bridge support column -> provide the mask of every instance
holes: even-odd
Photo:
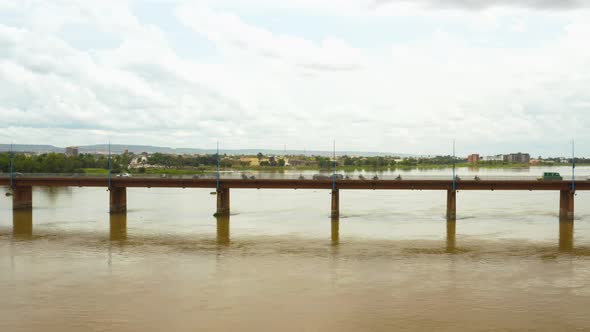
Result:
[[[230,189],[228,188],[219,188],[217,191],[217,210],[215,214],[215,216],[229,216],[230,212]]]
[[[13,210],[21,210],[32,209],[32,186],[15,186],[13,189]]]
[[[560,207],[559,216],[560,220],[565,221],[573,221],[574,217],[574,192],[567,190],[560,190]]]
[[[331,221],[331,241],[333,245],[335,245],[339,243],[339,218],[332,218]]]
[[[333,189],[331,193],[331,218],[339,218],[339,189]]]
[[[33,220],[32,209],[21,209],[13,211],[13,236],[18,237],[30,238],[32,236],[33,228]]]
[[[117,213],[126,212],[127,208],[126,203],[126,187],[112,187],[109,189],[110,197],[110,213]]]
[[[224,215],[222,216],[218,216],[216,217],[217,225],[217,244],[226,246],[230,244],[230,216],[228,215]]]
[[[448,190],[447,193],[447,212],[446,214],[447,220],[456,220],[456,190]]]
[[[110,213],[110,240],[123,240],[127,239],[127,215],[124,211],[123,213]]]
[[[565,252],[572,251],[574,243],[573,241],[574,229],[574,222],[572,221],[564,220],[559,222],[559,250]]]
[[[448,220],[447,223],[446,228],[447,232],[446,237],[446,246],[447,252],[451,253],[455,251],[456,249],[456,221],[454,220]]]

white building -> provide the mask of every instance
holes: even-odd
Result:
[[[504,156],[502,155],[494,155],[490,156],[485,156],[481,157],[481,161],[502,161],[504,160]]]
[[[129,165],[129,168],[134,168],[143,167],[147,166],[147,162],[148,160],[146,156],[142,155],[140,155],[132,158]]]

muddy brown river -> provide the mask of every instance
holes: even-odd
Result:
[[[108,215],[108,194],[104,188],[34,188],[32,213],[12,213],[10,197],[0,196],[0,331],[389,331],[460,330],[483,331],[577,331],[590,329],[590,193],[577,193],[574,223],[558,222],[559,192],[460,191],[457,196],[457,222],[448,224],[445,218],[446,191],[340,191],[341,218],[330,221],[330,190],[232,190],[231,217],[215,219],[215,197],[206,189],[127,189],[127,215]],[[530,176],[557,169],[535,169],[517,170],[459,170],[460,175]],[[431,175],[450,174],[448,169],[425,172]],[[590,168],[578,167],[577,174],[590,174]],[[570,174],[567,168],[558,169],[564,175]],[[417,175],[419,171],[398,173]]]

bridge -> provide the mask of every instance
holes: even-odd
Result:
[[[509,178],[504,177],[463,179],[421,178],[388,179],[384,178],[365,179],[335,178],[324,176],[315,179],[297,178],[258,178],[245,176],[236,178],[231,175],[224,177],[183,176],[173,177],[118,177],[67,175],[50,175],[20,174],[16,177],[0,177],[0,186],[11,186],[12,194],[13,210],[21,210],[32,209],[33,205],[32,187],[36,186],[57,187],[104,187],[109,189],[110,201],[109,212],[114,213],[127,212],[127,187],[157,188],[214,188],[217,196],[216,216],[227,216],[230,212],[230,189],[325,189],[331,191],[331,218],[338,218],[340,213],[339,198],[340,190],[441,190],[447,192],[446,216],[448,220],[456,220],[456,192],[462,190],[479,190],[560,191],[559,214],[560,220],[574,221],[574,199],[576,190],[590,190],[590,181],[585,177],[576,178],[575,182],[562,180],[552,181],[521,177]]]

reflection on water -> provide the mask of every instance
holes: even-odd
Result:
[[[217,230],[217,243],[218,245],[227,246],[230,244],[230,217],[231,216],[228,215],[224,216],[216,216]]]
[[[114,241],[125,240],[127,239],[127,213],[110,213],[110,240]]]
[[[16,238],[31,238],[33,230],[33,216],[32,209],[25,209],[21,210],[13,210],[13,236]]]
[[[333,245],[337,245],[339,242],[339,218],[337,217],[333,217],[331,220],[331,242]]]
[[[573,241],[574,229],[574,221],[559,221],[559,250],[565,252],[569,252],[573,250],[574,240]]]
[[[449,253],[454,253],[456,250],[456,221],[454,220],[448,220],[446,224],[446,251]]]
[[[39,187],[34,189],[39,190],[39,191],[43,192],[44,196],[52,206],[56,204],[58,199],[63,199],[66,197],[72,196],[72,188],[70,187]]]

